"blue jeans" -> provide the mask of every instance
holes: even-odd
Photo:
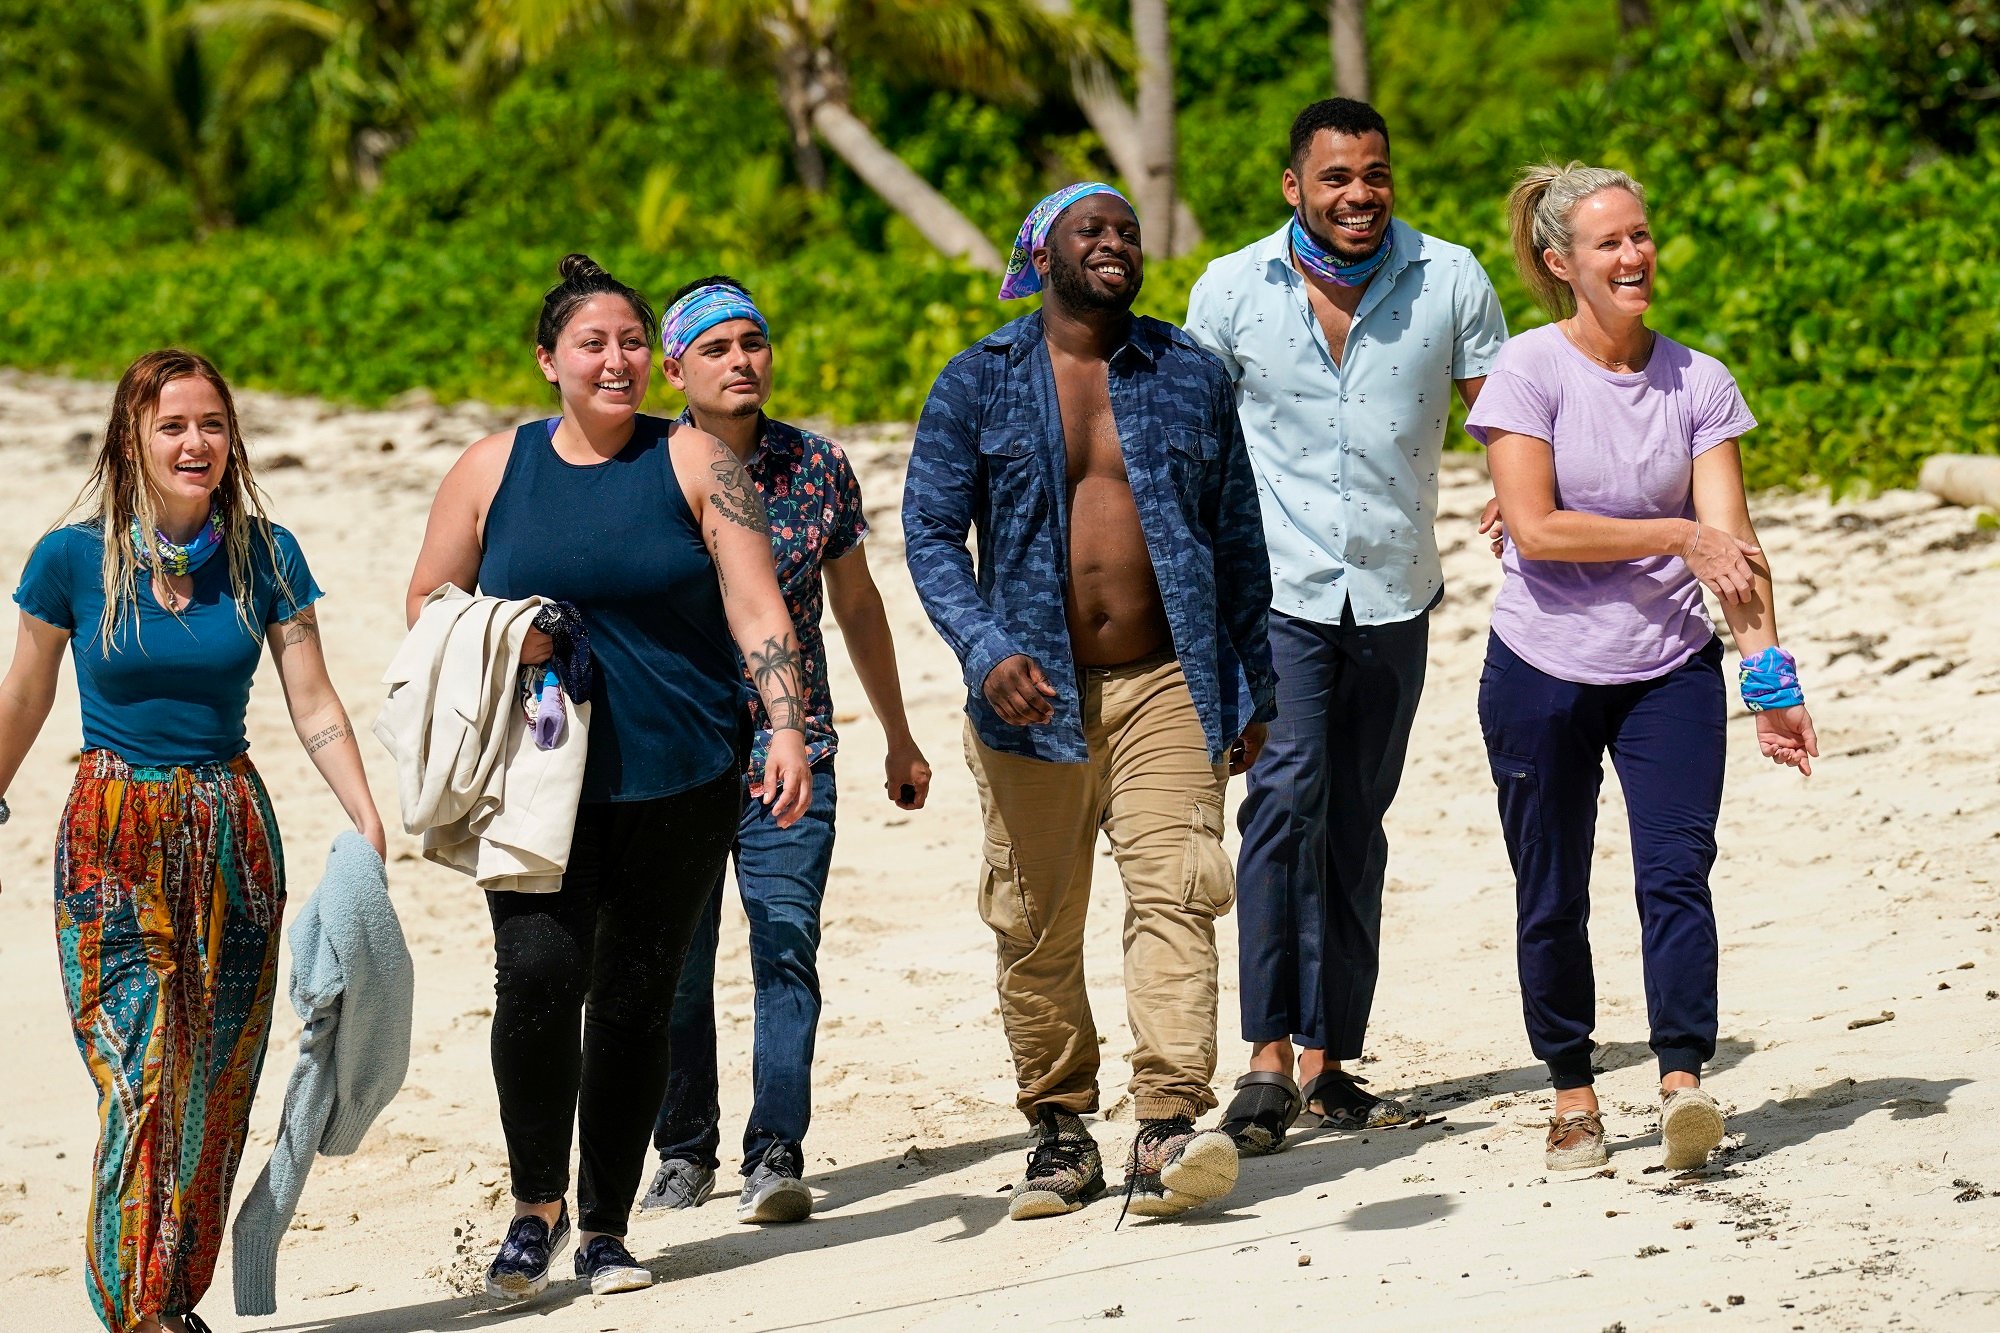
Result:
[[[1718,941],[1708,877],[1717,854],[1716,831],[1724,780],[1726,697],[1718,638],[1678,668],[1652,680],[1617,685],[1577,684],[1548,675],[1518,657],[1495,635],[1489,642],[1479,693],[1479,711],[1516,884],[1518,965],[1529,1041],[1559,1090],[1591,1084],[1595,991],[1589,938],[1590,880],[1604,757],[1607,750],[1625,793],[1636,882],[1650,1038],[1661,1072],[1698,1073],[1716,1045]]]
[[[753,1107],[744,1132],[742,1174],[748,1176],[775,1144],[802,1145],[811,1118],[811,1066],[822,999],[815,959],[820,939],[820,913],[829,874],[834,839],[836,795],[832,756],[814,766],[813,796],[807,811],[790,829],[779,830],[761,799],[747,798],[734,847],[737,880],[748,919],[754,988]],[[695,1161],[717,1170],[720,1138],[713,971],[719,935],[722,892],[719,884],[689,944],[673,1003],[670,1075],[653,1136],[660,1155]]]

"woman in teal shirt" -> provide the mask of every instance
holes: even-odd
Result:
[[[13,662],[0,686],[0,793],[6,790],[51,709],[64,645],[72,649],[81,701],[83,752],[58,834],[55,911],[60,957],[75,1038],[100,1095],[100,1134],[86,1236],[86,1279],[95,1312],[114,1333],[204,1333],[194,1309],[212,1278],[271,1018],[285,888],[282,847],[265,790],[246,753],[245,708],[261,649],[268,644],[298,737],[357,829],[381,854],[384,838],[351,726],[325,670],[314,603],[321,595],[291,534],[265,518],[228,388],[209,361],[181,350],[146,354],[121,377],[81,521],[54,529],[35,546],[14,597],[22,609]]]

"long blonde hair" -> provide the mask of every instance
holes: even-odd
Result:
[[[1542,162],[1525,168],[1508,198],[1509,229],[1517,271],[1537,302],[1559,320],[1575,314],[1576,300],[1570,285],[1551,271],[1542,255],[1545,249],[1568,255],[1574,240],[1571,224],[1577,208],[1588,198],[1606,189],[1625,189],[1643,206],[1646,197],[1642,186],[1625,172],[1573,161],[1563,166]]]
[[[136,616],[139,594],[137,579],[142,563],[158,588],[168,577],[153,542],[148,541],[142,558],[129,535],[135,519],[142,533],[155,533],[158,517],[146,475],[144,435],[167,384],[183,378],[199,378],[212,385],[223,403],[229,439],[227,464],[214,494],[214,513],[220,518],[230,583],[239,621],[259,638],[264,630],[252,617],[253,532],[263,544],[274,576],[283,581],[262,493],[255,483],[232,394],[218,370],[204,356],[172,347],[146,353],[128,367],[117,384],[102,447],[71,513],[103,531],[101,574],[105,605],[98,626],[101,646],[108,653],[127,614]]]

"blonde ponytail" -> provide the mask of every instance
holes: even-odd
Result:
[[[1566,318],[1575,313],[1576,301],[1570,286],[1550,269],[1542,253],[1547,249],[1568,255],[1574,242],[1571,224],[1577,207],[1594,194],[1607,189],[1624,189],[1644,205],[1644,188],[1625,172],[1573,162],[1560,166],[1544,162],[1527,166],[1508,197],[1508,216],[1512,247],[1518,272],[1535,300],[1555,318]]]

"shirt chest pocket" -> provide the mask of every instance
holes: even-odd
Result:
[[[980,461],[988,479],[988,488],[1000,513],[1039,497],[1041,462],[1032,437],[1023,430],[1002,428],[983,431],[978,439]]]
[[[1204,489],[1208,472],[1213,467],[1219,451],[1219,440],[1215,433],[1197,427],[1175,426],[1166,430],[1167,452],[1172,482],[1176,492],[1192,509]]]

